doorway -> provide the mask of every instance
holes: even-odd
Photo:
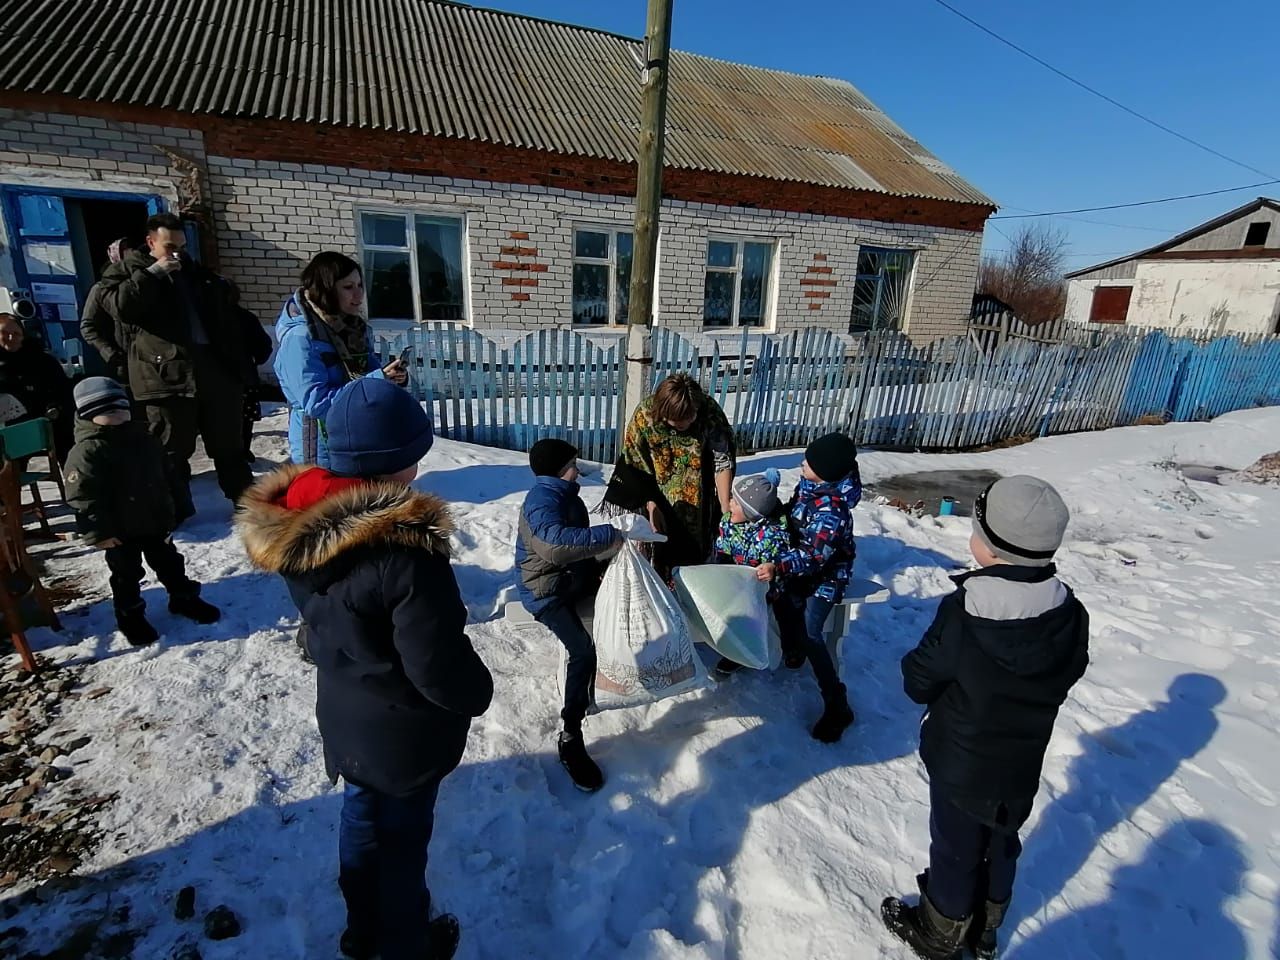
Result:
[[[108,262],[107,247],[117,239],[124,239],[134,248],[143,242],[146,221],[150,214],[145,200],[103,200],[102,199],[67,199],[66,206],[73,245],[82,247],[76,251],[78,280],[90,286],[99,279]]]
[[[130,242],[141,244],[147,217],[163,209],[161,197],[143,194],[106,193],[83,190],[47,190],[21,185],[2,185],[0,197],[13,272],[19,288],[29,290],[36,305],[37,330],[52,353],[66,363],[74,363],[74,356],[84,357],[86,372],[98,373],[102,364],[95,351],[85,349],[78,324],[87,294],[108,262],[107,246],[116,239],[128,238]]]

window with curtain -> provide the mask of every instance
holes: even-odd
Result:
[[[859,252],[854,290],[850,332],[856,333],[877,330],[902,330],[906,303],[916,251],[863,246]]]
[[[359,215],[361,246],[370,318],[427,321],[461,321],[466,319],[463,223],[462,218],[395,211],[361,211]]]
[[[769,291],[774,251],[773,242],[713,237],[708,240],[704,292],[704,324],[709,327],[766,326],[768,321]]]
[[[574,229],[572,319],[575,324],[590,324],[627,323],[633,244],[632,231],[607,227],[582,227]]]

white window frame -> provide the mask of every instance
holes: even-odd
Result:
[[[431,217],[457,221],[460,225],[460,258],[463,271],[463,323],[473,327],[471,287],[471,268],[469,250],[469,218],[466,213],[457,210],[418,206],[389,206],[358,204],[355,208],[355,229],[358,253],[362,271],[366,271],[364,252],[408,253],[411,267],[410,278],[414,314],[412,321],[417,324],[436,321],[424,321],[422,311],[417,248],[410,238],[416,238],[416,225],[414,221],[417,216]],[[362,219],[363,214],[402,217],[405,221],[406,247],[365,243]],[[376,317],[370,316],[369,321],[405,322],[405,318]]]
[[[617,233],[631,234],[634,254],[634,225],[581,222],[572,222],[571,227],[570,251],[571,256],[569,308],[571,325],[583,329],[622,326],[615,320],[618,301],[617,254]],[[577,264],[600,266],[607,266],[609,270],[609,287],[607,323],[598,324],[575,321],[573,317],[573,269]],[[606,259],[578,256],[576,240],[578,232],[589,232],[605,234],[609,236],[609,255]],[[656,313],[656,290],[654,301]]]
[[[704,275],[703,292],[703,328],[712,333],[719,331],[737,331],[743,329],[740,322],[741,288],[745,245],[749,243],[767,246],[771,251],[769,267],[765,280],[763,311],[760,324],[746,329],[769,331],[774,329],[776,310],[777,282],[780,245],[778,238],[750,235],[712,233],[708,236],[703,256]],[[732,316],[729,326],[709,325],[705,313],[705,288],[706,274],[710,272],[735,274]],[[711,266],[708,262],[710,244],[714,242],[729,243],[735,246],[734,266],[730,267]]]

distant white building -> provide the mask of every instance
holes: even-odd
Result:
[[[1111,323],[1176,330],[1209,328],[1222,333],[1280,334],[1280,200],[1260,198],[1158,245],[1125,257],[1068,274],[1067,318],[1076,323]]]

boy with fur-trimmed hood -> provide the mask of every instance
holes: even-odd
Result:
[[[384,379],[364,378],[345,386],[336,397],[327,416],[330,469],[288,466],[263,479],[245,495],[237,522],[251,560],[260,568],[281,575],[309,629],[309,650],[317,669],[317,717],[330,778],[346,780],[339,836],[340,884],[349,914],[341,952],[354,960],[438,960],[452,956],[460,936],[456,919],[447,913],[429,921],[430,896],[424,878],[438,787],[461,760],[472,718],[485,713],[493,694],[492,678],[464,632],[467,615],[450,562],[451,517],[443,501],[409,487],[434,438],[430,419],[410,393]]]
[[[910,699],[927,707],[921,727],[921,754],[930,778],[930,866],[919,878],[921,897],[918,907],[891,896],[882,903],[882,916],[889,929],[927,960],[948,960],[966,943],[978,960],[996,957],[997,933],[1009,905],[1021,844],[1017,833],[1031,813],[1040,780],[1042,764],[1060,706],[1088,666],[1088,614],[1069,588],[1058,579],[1052,559],[1062,541],[1070,513],[1055,488],[1031,476],[1012,476],[993,483],[976,501],[970,549],[981,569],[954,578],[958,589],[942,601],[935,620],[918,646],[901,661],[905,690]]]

